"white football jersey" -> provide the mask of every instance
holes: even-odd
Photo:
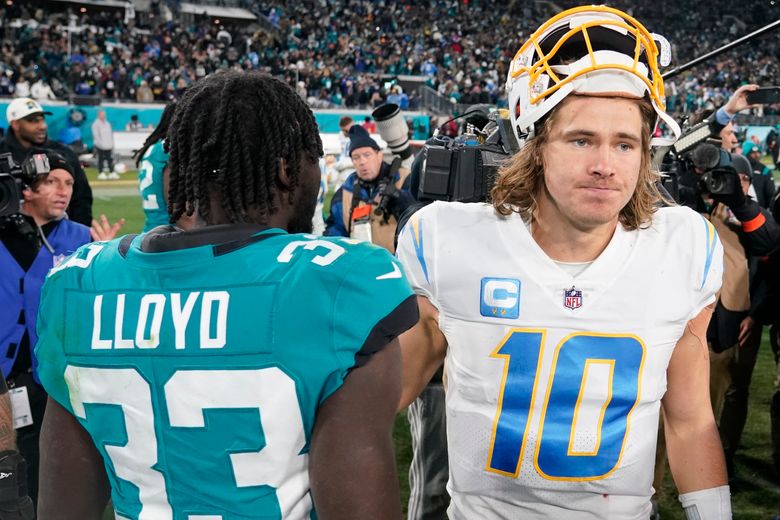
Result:
[[[542,252],[519,216],[501,217],[487,204],[433,203],[414,215],[399,237],[398,254],[417,293],[426,297],[439,309],[439,325],[449,343],[445,364],[448,381],[446,401],[452,520],[483,518],[647,519],[649,515],[660,401],[666,390],[666,370],[674,348],[688,322],[714,300],[722,278],[722,248],[712,225],[692,210],[680,207],[658,209],[649,228],[630,232],[619,226],[605,251],[577,277],[568,273]]]

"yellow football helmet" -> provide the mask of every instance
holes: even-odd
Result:
[[[519,141],[534,137],[534,124],[571,93],[588,95],[621,96],[636,98],[648,97],[661,120],[665,122],[677,138],[680,134],[680,127],[665,111],[664,83],[658,66],[668,66],[671,60],[671,51],[668,41],[659,35],[649,33],[641,23],[622,11],[604,6],[583,6],[564,11],[544,23],[522,46],[513,58],[507,77],[507,87],[510,117],[515,134]],[[654,139],[652,144],[669,144],[668,140]]]

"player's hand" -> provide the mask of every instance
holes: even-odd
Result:
[[[740,324],[739,328],[738,343],[739,347],[743,347],[755,323],[753,319],[749,316],[745,317]]]
[[[729,99],[724,108],[728,114],[734,115],[743,110],[758,106],[760,105],[752,105],[747,102],[746,92],[758,90],[759,86],[754,84],[740,86]]]
[[[118,232],[125,223],[125,219],[121,218],[112,225],[104,214],[101,214],[99,220],[93,219],[90,231],[93,241],[105,241],[112,240],[116,236]]]

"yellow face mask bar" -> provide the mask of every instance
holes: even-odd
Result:
[[[511,63],[511,77],[514,79],[526,72],[529,76],[529,84],[534,85],[542,73],[546,73],[554,84],[542,92],[536,93],[530,100],[531,104],[535,104],[582,75],[598,70],[607,69],[616,69],[631,73],[643,81],[647,88],[651,98],[661,110],[665,110],[663,80],[658,67],[658,47],[652,36],[640,22],[619,10],[604,6],[583,6],[565,11],[555,16],[542,25],[516,53]],[[633,59],[633,64],[629,66],[617,63],[597,63],[588,32],[588,28],[610,26],[624,30],[628,34],[633,35],[636,42]],[[550,61],[564,44],[575,35],[582,33],[592,64],[561,80],[552,68]],[[552,26],[565,17],[570,17],[581,12],[601,12],[613,14],[626,21],[620,21],[610,18],[591,20],[569,30],[548,53],[544,54],[538,40]],[[540,57],[535,64],[519,64],[520,58],[532,44]],[[643,50],[646,54],[652,80],[638,70],[639,58]]]

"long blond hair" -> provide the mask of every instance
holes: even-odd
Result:
[[[553,109],[539,127],[537,134],[525,143],[521,150],[499,171],[497,181],[491,191],[491,200],[497,212],[502,215],[507,216],[514,212],[518,213],[526,220],[530,220],[537,208],[536,198],[543,186],[544,180],[544,170],[542,152],[547,143],[559,111],[563,102]],[[660,175],[651,169],[650,145],[651,133],[655,125],[656,114],[648,99],[637,100],[642,119],[641,145],[642,153],[639,175],[636,188],[629,202],[620,211],[619,220],[628,231],[649,225],[653,214],[663,200],[668,203],[659,190],[657,185]]]

